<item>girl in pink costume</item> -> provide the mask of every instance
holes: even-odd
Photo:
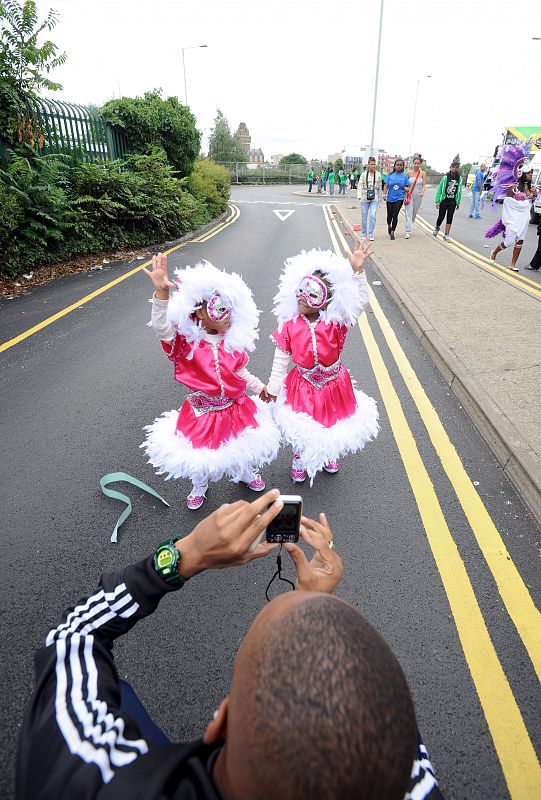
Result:
[[[312,484],[316,473],[322,469],[335,474],[339,469],[338,459],[343,455],[361,450],[379,431],[376,401],[353,387],[349,373],[340,360],[348,329],[357,324],[357,320],[368,300],[368,286],[363,266],[365,259],[373,252],[368,242],[355,245],[354,254],[348,253],[348,260],[329,251],[310,250],[286,261],[275,303],[274,312],[280,324],[272,336],[277,346],[270,378],[260,397],[268,403],[276,399],[275,417],[284,439],[291,444],[294,453],[291,474],[293,481],[302,483],[308,475]],[[286,375],[290,359],[295,363],[293,369]]]
[[[280,436],[269,409],[256,396],[255,401],[247,396],[246,391],[261,393],[264,384],[247,370],[248,354],[255,346],[259,314],[249,289],[239,275],[226,273],[207,262],[175,271],[176,285],[168,279],[166,255],[153,256],[152,270],[144,270],[155,286],[150,325],[159,337],[163,349],[174,365],[175,379],[187,387],[189,392],[180,410],[167,411],[146,428],[146,439],[142,445],[150,462],[166,479],[184,477],[192,480],[192,489],[187,498],[187,507],[194,510],[203,505],[209,481],[217,481],[227,475],[234,482],[244,482],[254,491],[262,491],[266,485],[257,471],[276,457],[280,443]]]

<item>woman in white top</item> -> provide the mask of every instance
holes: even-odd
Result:
[[[382,198],[382,189],[381,174],[376,171],[376,162],[374,157],[369,157],[367,165],[367,169],[360,177],[358,185],[357,194],[361,207],[361,237],[366,240],[367,234],[367,220],[368,222],[368,236],[370,241],[374,241],[374,231],[375,227],[377,210]]]
[[[408,171],[407,175],[409,179],[410,190],[404,205],[405,221],[405,238],[409,239],[416,217],[422,202],[422,199],[426,190],[426,172],[421,169],[422,163],[422,156],[418,154],[414,156],[412,169]]]

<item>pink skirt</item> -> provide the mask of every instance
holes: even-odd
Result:
[[[357,409],[357,404],[349,372],[344,368],[338,378],[330,381],[320,388],[315,387],[301,375],[296,367],[291,370],[286,379],[285,384],[286,398],[285,403],[296,412],[303,412],[307,414],[324,427],[332,427],[337,422],[353,415]]]
[[[179,411],[176,430],[184,435],[195,448],[202,448],[217,449],[230,440],[236,438],[248,428],[258,428],[258,423],[255,416],[257,409],[255,404],[249,397],[243,397],[241,403],[235,402],[224,410],[214,411],[197,416],[190,403],[186,400]]]

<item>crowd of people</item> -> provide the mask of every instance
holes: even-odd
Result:
[[[365,166],[347,171],[341,167],[336,174],[331,164],[316,174],[312,168],[308,173],[309,192],[315,182],[318,193],[334,195],[335,182],[339,182],[339,194],[344,195],[350,190],[356,190],[361,212],[361,237],[373,241],[378,209],[385,201],[387,229],[390,240],[395,240],[401,210],[404,210],[404,239],[409,239],[427,187],[427,177],[421,154],[416,154],[411,161],[411,168],[406,171],[404,158],[396,159],[388,175],[378,169],[375,158],[370,156]],[[539,191],[532,183],[532,168],[527,168],[518,174],[501,176],[506,189],[504,193],[494,197],[494,186],[488,193],[485,189],[486,164],[482,163],[476,171],[471,187],[471,198],[468,219],[481,219],[481,206],[489,194],[493,205],[498,200],[503,203],[502,219],[485,234],[489,238],[505,230],[502,240],[490,254],[490,260],[495,261],[499,253],[509,247],[513,248],[510,270],[519,271],[517,264],[529,225],[531,206]],[[452,161],[448,172],[442,176],[436,189],[435,202],[437,213],[432,236],[437,238],[444,223],[443,241],[449,242],[454,215],[460,206],[464,189],[464,182],[459,161]],[[537,249],[526,269],[538,271],[541,267],[541,224],[537,227],[538,241]],[[524,148],[515,148],[515,159],[523,161]],[[498,181],[498,169],[493,176]]]

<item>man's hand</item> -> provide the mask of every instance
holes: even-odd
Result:
[[[302,517],[301,536],[305,542],[315,549],[315,553],[310,563],[302,550],[297,544],[287,543],[283,546],[288,552],[294,562],[297,574],[297,589],[303,591],[314,591],[332,593],[342,577],[343,573],[343,562],[334,549],[333,535],[325,514],[321,512],[319,523],[306,517]]]
[[[369,241],[366,239],[360,242],[354,238],[353,253],[347,251],[346,254],[353,270],[357,273],[361,273],[364,269],[364,263],[366,259],[372,255],[374,251]]]
[[[261,391],[259,395],[260,398],[263,402],[268,403],[275,402],[278,396],[269,394],[266,385]]]
[[[169,288],[175,288],[175,284],[168,279],[167,266],[167,256],[159,252],[158,255],[153,256],[152,261],[152,272],[144,267],[143,272],[149,276],[155,287],[155,294],[157,299],[169,299]]]
[[[253,552],[248,552],[253,543],[283,507],[283,502],[278,500],[279,490],[273,489],[251,503],[241,500],[231,504],[225,504],[199,523],[190,534],[175,544],[182,554],[180,573],[182,577],[188,578],[206,569],[216,569],[241,565],[255,559],[268,555],[276,546],[265,542],[259,543]]]

